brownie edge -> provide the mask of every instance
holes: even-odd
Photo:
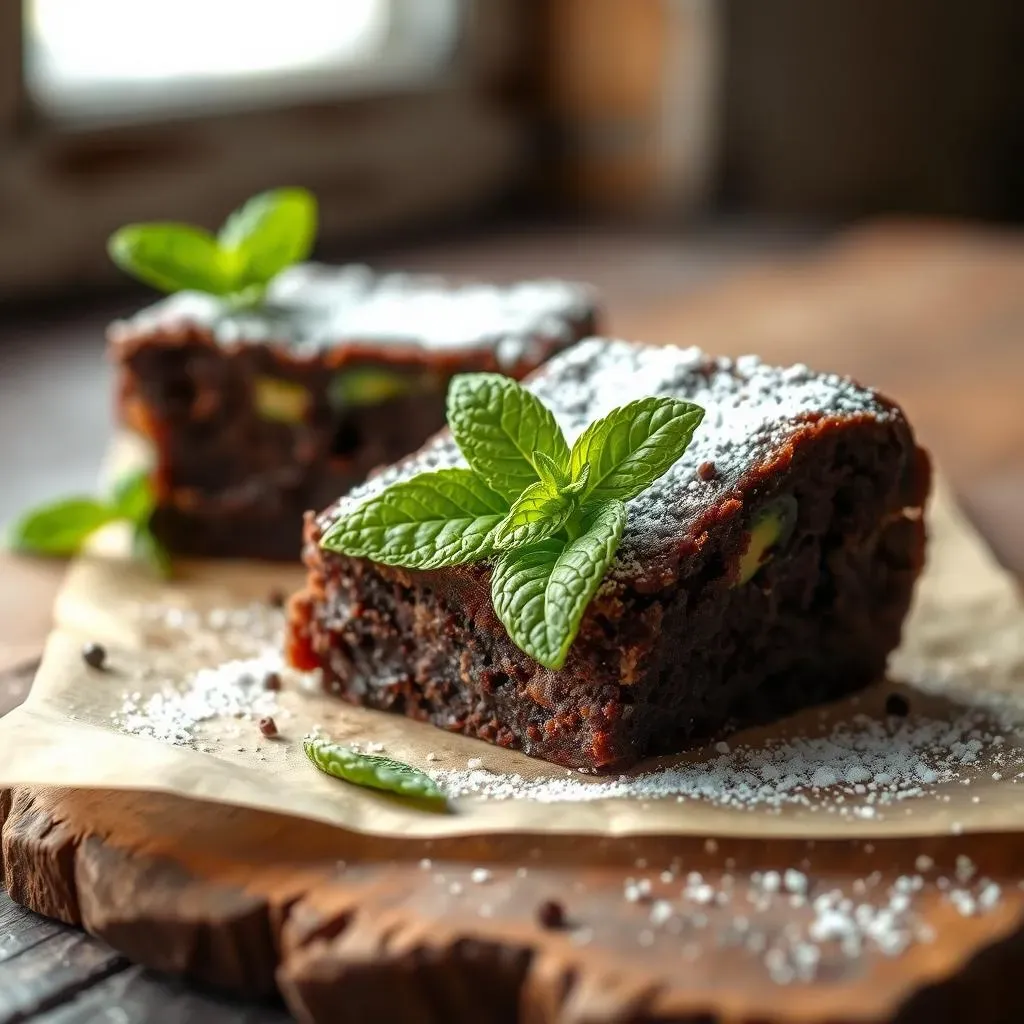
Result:
[[[571,441],[589,421],[624,402],[650,394],[679,396],[705,406],[707,416],[685,456],[656,485],[632,501],[620,552],[589,608],[563,670],[544,669],[513,645],[492,611],[487,564],[428,572],[395,569],[321,550],[318,540],[339,514],[396,479],[461,459],[447,432],[321,514],[306,516],[304,558],[309,571],[307,586],[290,605],[289,659],[300,669],[321,668],[325,689],[344,700],[402,714],[566,766],[598,771],[621,770],[650,755],[676,752],[731,728],[768,720],[854,691],[882,675],[900,632],[925,555],[923,510],[930,484],[930,464],[898,406],[844,378],[813,373],[805,367],[772,368],[755,359],[715,360],[694,349],[662,348],[591,339],[558,356],[527,383],[551,406]],[[793,512],[767,563],[750,574],[744,566],[755,524],[780,507]]]

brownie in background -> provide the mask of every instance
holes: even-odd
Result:
[[[321,507],[365,479],[369,472],[411,453],[444,424],[445,392],[453,373],[494,370],[520,379],[556,352],[595,331],[597,310],[593,293],[584,286],[554,280],[498,285],[452,281],[424,275],[376,274],[365,267],[306,264],[289,269],[273,282],[263,305],[234,311],[218,298],[195,293],[179,293],[109,328],[109,347],[118,368],[118,404],[122,422],[151,441],[154,448],[155,534],[173,553],[196,556],[296,560],[300,554],[303,512]]]

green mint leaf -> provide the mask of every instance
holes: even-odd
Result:
[[[170,554],[153,534],[148,524],[144,522],[138,522],[134,528],[132,540],[132,549],[133,557],[151,567],[163,578],[169,578],[172,574],[172,564]]]
[[[510,378],[497,373],[455,375],[449,388],[447,404],[448,421],[452,434],[468,463],[492,489],[513,501],[539,479],[539,471],[533,460],[533,452],[541,451],[550,456],[556,464],[567,465],[569,457],[568,445],[550,410],[535,396]]]
[[[311,252],[317,228],[317,204],[313,195],[303,188],[282,188],[259,194],[248,201],[228,218],[217,237],[226,264],[232,268],[235,291],[241,291],[252,286],[263,286],[288,266],[306,259]]]
[[[626,520],[626,508],[621,500],[607,500],[585,510],[582,533],[574,539],[551,538],[526,548],[505,552],[497,559],[492,578],[492,599],[496,613],[516,645],[543,666],[556,670],[563,666],[587,606],[598,589],[619,545]]]
[[[26,553],[58,557],[68,557],[79,552],[88,538],[104,526],[123,517],[120,510],[113,505],[90,498],[71,498],[40,507],[28,513],[15,523],[10,532],[9,543],[13,549]]]
[[[169,293],[185,290],[193,290],[223,296],[235,290],[234,277],[225,263],[218,243],[209,232],[188,225],[171,223],[129,225],[117,231],[108,241],[108,252],[115,264],[129,274],[159,290]]]
[[[114,485],[112,495],[113,503],[119,511],[120,516],[135,524],[141,524],[147,522],[154,508],[155,500],[147,471],[137,471],[120,478]]]
[[[569,478],[567,472],[553,459],[543,451],[535,451],[532,456],[532,460],[541,481],[553,491],[560,492],[569,484]]]
[[[667,471],[683,454],[704,414],[704,409],[691,403],[670,398],[645,398],[623,406],[591,424],[577,440],[572,449],[570,467],[573,478],[577,478],[586,464],[591,467],[589,482],[581,498],[586,499],[629,499],[639,494]]]
[[[424,473],[393,485],[336,522],[320,542],[325,549],[368,559],[384,564],[416,569],[428,569],[464,564],[487,557],[494,552],[494,530],[509,512],[508,502],[488,487],[471,469],[453,468]]]
[[[547,483],[540,481],[527,488],[513,504],[508,515],[498,526],[494,535],[494,544],[497,549],[502,550],[519,547],[543,540],[553,535],[565,524],[576,508],[575,501],[551,489]]]
[[[350,748],[319,738],[305,738],[303,748],[306,756],[316,768],[328,775],[356,785],[390,793],[435,805],[446,805],[448,798],[433,779],[422,771],[390,758],[360,753]]]
[[[589,481],[591,469],[589,464],[585,464],[580,471],[578,477],[570,483],[561,488],[562,493],[568,496],[577,497],[586,491]]]

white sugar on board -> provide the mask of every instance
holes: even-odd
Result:
[[[900,875],[889,886],[883,886],[883,873],[876,871],[852,881],[833,879],[831,886],[807,873],[801,861],[801,866],[753,872],[744,880],[731,874],[689,872],[680,891],[661,875],[662,887],[654,888],[653,878],[628,878],[622,893],[626,904],[644,904],[636,909],[643,923],[635,941],[642,947],[666,941],[676,948],[680,934],[698,932],[702,934],[695,956],[699,957],[710,948],[735,947],[757,957],[771,980],[780,985],[811,982],[824,972],[832,973],[867,956],[898,957],[912,946],[935,941],[935,929],[924,917],[935,890],[961,916],[979,916],[996,908],[1003,892],[998,884],[983,876],[954,888],[940,884],[943,878],[929,882],[919,874]],[[787,924],[779,928],[779,906],[786,906]]]
[[[137,693],[125,694],[121,708],[111,716],[116,726],[123,732],[182,746],[193,744],[197,725],[219,718],[236,717],[256,718],[279,713],[277,694],[265,688],[264,682],[268,672],[282,672],[281,656],[275,652],[268,652],[255,657],[230,661],[213,667],[199,669],[183,687],[168,687],[146,698]]]

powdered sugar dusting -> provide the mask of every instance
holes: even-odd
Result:
[[[779,814],[789,809],[861,820],[878,820],[895,813],[908,801],[923,799],[944,800],[943,789],[955,785],[968,785],[981,774],[996,771],[1024,782],[1024,754],[1008,737],[1020,740],[1020,717],[1001,720],[990,710],[967,709],[948,720],[920,717],[894,722],[857,715],[825,736],[799,736],[758,746],[739,745],[715,756],[653,771],[607,779],[584,778],[577,775],[556,775],[538,778],[480,770],[431,770],[431,775],[454,797],[471,797],[492,800],[525,799],[546,803],[585,802],[610,799],[700,801],[731,810]]]
[[[201,611],[160,604],[140,605],[134,611],[155,646],[153,662],[140,669],[139,681],[143,688],[124,692],[119,707],[109,715],[113,726],[126,734],[155,739],[176,746],[202,746],[211,741],[202,728],[217,721],[238,720],[246,722],[246,731],[230,730],[220,738],[236,740],[242,735],[255,735],[254,723],[264,716],[273,716],[278,725],[292,717],[280,704],[281,679],[287,679],[292,689],[308,688],[316,684],[308,674],[295,672],[285,665],[283,655],[284,611],[259,602],[227,608],[215,607]],[[174,671],[163,674],[157,654],[162,647],[160,640],[169,641],[174,654]],[[191,666],[193,670],[182,678],[182,666]]]
[[[970,875],[963,874],[959,857],[956,871],[929,859],[924,867],[898,874],[889,859],[874,865],[872,843],[861,844],[858,873],[816,871],[810,858],[776,868],[738,869],[734,860],[687,867],[688,853],[661,864],[638,858],[635,872],[622,880],[620,891],[578,878],[570,882],[560,874],[534,887],[539,890],[559,886],[564,898],[564,926],[573,945],[619,949],[633,945],[653,951],[649,966],[660,973],[674,962],[719,958],[719,950],[728,949],[754,961],[776,985],[807,984],[819,979],[833,980],[850,970],[864,970],[866,958],[896,959],[914,947],[936,941],[935,911],[971,918],[984,916],[1005,903],[1007,883],[994,880],[970,861]],[[418,868],[431,873],[431,883],[445,895],[446,905],[461,912],[490,916],[489,892],[505,890],[508,903],[522,898],[520,883],[535,873],[526,867],[469,868],[461,863],[424,860]]]
[[[178,746],[188,746],[194,741],[196,726],[220,718],[236,717],[259,718],[266,715],[276,715],[280,712],[276,693],[265,690],[264,682],[267,673],[282,670],[281,657],[273,652],[255,658],[232,661],[214,667],[199,669],[183,689],[167,688],[145,698],[137,694],[126,694],[121,709],[113,715],[114,724],[125,733],[155,739]]]
[[[231,311],[216,297],[190,291],[173,295],[114,327],[114,333],[151,329],[168,323],[191,322],[210,327],[223,343],[263,343],[269,341],[292,346],[298,353],[309,354],[348,343],[389,344],[444,351],[484,348],[493,349],[501,366],[513,366],[525,358],[537,361],[540,341],[571,341],[575,324],[588,320],[596,300],[587,286],[554,280],[523,281],[507,285],[453,282],[437,276],[395,273],[379,274],[361,265],[333,266],[310,263],[288,268],[270,284],[265,301],[258,310]]]

